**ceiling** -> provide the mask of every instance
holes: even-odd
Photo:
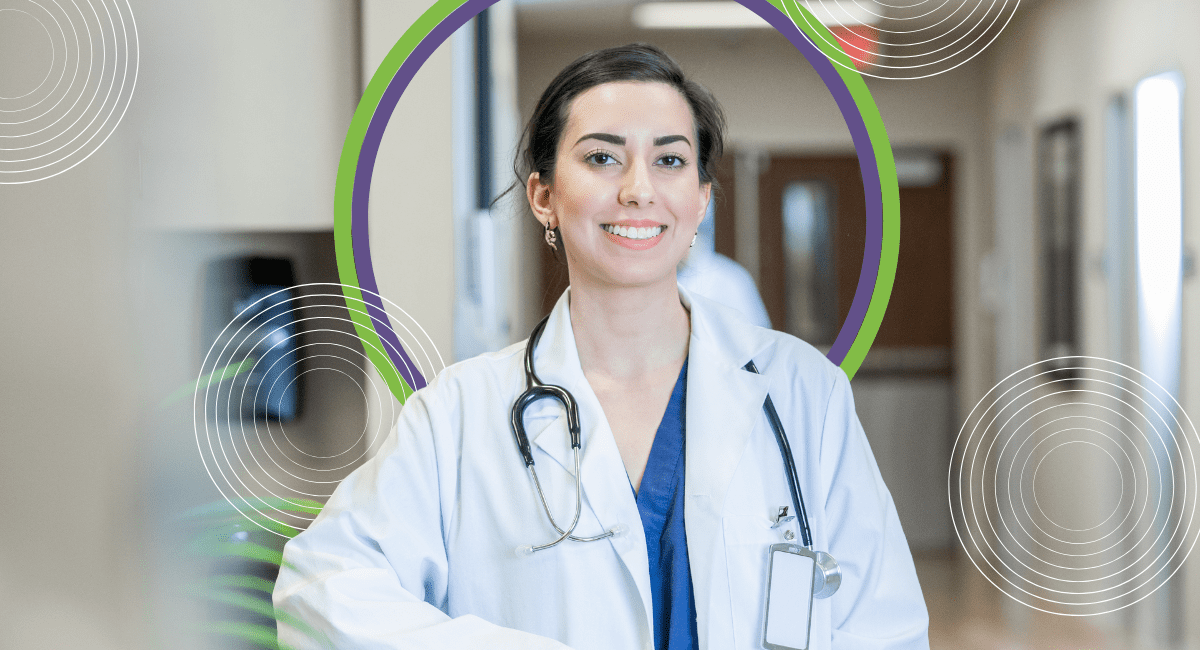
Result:
[[[877,2],[870,0],[840,0],[844,2],[855,2],[883,15],[885,19],[876,25],[889,43],[919,43],[936,47],[951,43],[974,27],[974,34],[980,34],[980,23],[1001,26],[1019,4],[1028,7],[1034,0],[884,0]],[[631,17],[635,2],[628,0],[515,0],[519,29],[523,35],[545,35],[562,36],[576,33],[635,32],[651,37],[656,33],[670,32],[678,34],[701,30],[644,30],[634,27]],[[809,6],[816,16],[835,15],[834,0],[809,0]],[[732,30],[702,30],[706,33]]]

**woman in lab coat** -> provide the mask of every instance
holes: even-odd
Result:
[[[531,554],[526,548],[557,539],[509,428],[511,406],[525,388],[525,342],[453,365],[407,401],[395,429],[374,458],[343,481],[311,527],[286,544],[274,605],[320,633],[280,623],[280,642],[294,648],[405,648],[748,649],[762,647],[768,546],[798,539],[795,519],[773,527],[780,506],[791,505],[784,463],[762,406],[769,393],[789,438],[816,547],[839,560],[843,584],[832,598],[813,601],[810,648],[927,648],[927,615],[911,558],[895,509],[856,417],[847,376],[812,347],[794,337],[748,324],[737,313],[678,288],[675,268],[687,253],[711,195],[711,168],[722,149],[724,121],[718,104],[656,47],[634,45],[591,53],[571,64],[547,88],[530,121],[520,162],[530,205],[550,244],[565,254],[571,286],[554,307],[533,356],[540,382],[565,387],[577,400],[582,433],[582,505],[574,536],[614,535],[592,542],[567,541]],[[545,398],[530,405],[523,418],[546,502],[562,527],[576,510],[575,466],[563,407]],[[761,375],[742,369],[752,359]]]

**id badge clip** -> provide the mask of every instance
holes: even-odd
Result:
[[[762,645],[767,650],[808,650],[811,625],[811,618],[818,561],[817,553],[805,547],[795,544],[781,543],[771,545],[768,550],[768,568],[766,601]]]

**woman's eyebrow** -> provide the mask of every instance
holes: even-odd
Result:
[[[599,133],[590,133],[581,137],[576,141],[576,145],[588,139],[594,139],[610,143],[617,146],[625,146],[626,140],[624,137],[612,134]],[[655,138],[653,142],[653,146],[657,147],[679,141],[682,141],[691,146],[690,141],[683,135],[668,135]]]
[[[576,145],[588,139],[595,139],[619,146],[624,146],[626,142],[624,137],[606,133],[590,133],[581,137],[576,141]]]
[[[655,139],[653,143],[655,147],[662,146],[673,142],[682,141],[691,146],[690,142],[684,135],[669,135],[667,136],[663,136]]]

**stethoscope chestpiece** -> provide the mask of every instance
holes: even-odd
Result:
[[[841,571],[836,559],[828,553],[821,551],[815,551],[815,569],[813,587],[814,598],[821,599],[829,598],[839,589],[841,582]]]

